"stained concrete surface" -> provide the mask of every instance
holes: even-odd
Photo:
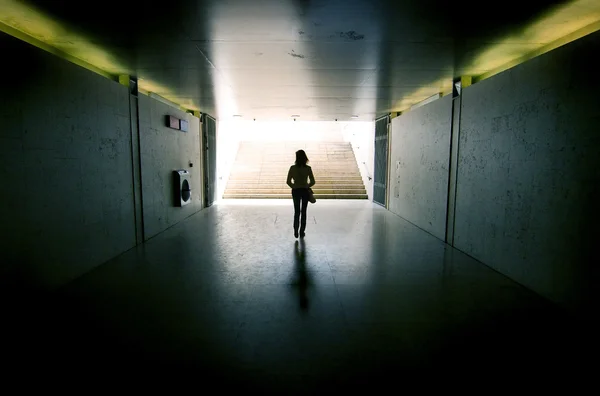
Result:
[[[454,241],[454,246],[549,299],[583,315],[600,320],[596,309],[598,279],[597,247],[600,212],[596,209],[600,198],[600,156],[600,135],[598,131],[600,98],[597,94],[600,84],[595,65],[589,61],[589,53],[600,47],[600,32],[596,32],[464,89],[462,95]]]
[[[452,96],[447,96],[434,102],[410,111],[392,120],[390,158],[389,172],[391,172],[389,206],[390,210],[444,241],[446,228],[446,216],[448,201],[448,187],[451,126]]]
[[[164,103],[142,95],[139,99],[140,123],[140,139],[143,200],[144,226],[145,239],[150,238],[188,217],[203,207],[201,167],[202,161],[200,143],[200,123],[198,118]],[[183,169],[190,172],[191,194],[191,202],[183,207],[176,207],[173,202],[173,170]],[[184,132],[166,127],[165,119],[167,114],[188,121],[188,131]]]
[[[0,191],[0,287],[4,286],[5,276],[22,277],[42,288],[51,288],[63,285],[136,245],[133,201],[130,118],[127,88],[105,78],[0,32],[0,49],[11,57],[0,65],[6,76],[27,76],[27,78],[8,78],[0,94]]]
[[[206,389],[300,393],[308,391],[383,391],[404,386],[478,388],[481,381],[489,386],[533,384],[538,389],[555,386],[557,381],[586,380],[587,355],[593,352],[584,342],[585,329],[557,307],[383,208],[366,201],[319,201],[310,207],[306,239],[299,241],[292,236],[292,201],[248,201],[221,202],[194,215],[134,249],[114,259],[49,296],[30,296],[28,308],[22,306],[3,328],[15,330],[10,336],[3,336],[7,379],[53,376],[53,380],[83,381],[89,387],[134,385],[139,390],[167,382],[174,388],[183,385]],[[13,307],[24,301],[12,298]]]

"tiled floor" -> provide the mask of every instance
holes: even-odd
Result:
[[[543,377],[572,366],[573,331],[578,331],[572,320],[548,302],[391,213],[367,201],[320,201],[309,207],[310,220],[305,240],[298,242],[291,233],[292,201],[223,202],[199,213],[65,287],[53,301],[42,329],[33,329],[45,370],[81,371],[99,374],[98,381],[106,381],[115,375],[143,370],[143,383],[167,376],[170,369],[177,369],[181,380],[218,384],[218,389],[269,390],[293,393],[315,390],[371,390],[410,383],[424,373],[429,379],[420,386],[432,385],[446,374],[458,381],[482,375],[498,384],[521,377],[534,378],[532,371],[543,370]]]

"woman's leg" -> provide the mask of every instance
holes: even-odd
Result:
[[[304,237],[306,227],[307,219],[308,194],[308,189],[302,189],[301,202],[302,206],[301,207],[301,213],[302,217],[301,218],[300,235]]]
[[[292,189],[292,195],[294,207],[294,224],[293,222],[294,232],[295,236],[297,236],[299,225],[300,212],[301,212],[300,208],[301,198],[300,190],[298,189]]]

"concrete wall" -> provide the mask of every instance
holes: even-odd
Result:
[[[436,101],[403,114],[392,120],[390,163],[389,209],[395,213],[437,237],[443,240],[445,235],[448,187],[452,99],[450,95]]]
[[[33,287],[50,288],[63,284],[135,245],[135,237],[129,109],[129,100],[127,88],[1,33],[0,46],[4,54],[19,54],[2,60],[4,82],[0,94],[0,216],[2,223],[0,241],[0,275],[13,284],[18,279]]]
[[[202,191],[201,174],[202,168],[200,144],[200,126],[199,119],[191,115],[173,107],[145,96],[139,97],[141,166],[144,224],[145,239],[152,237],[200,210],[202,206],[201,190]],[[180,207],[173,206],[173,197],[172,172],[177,169],[184,169],[191,172],[192,180],[192,202],[186,206]],[[166,127],[165,118],[167,114],[189,121],[189,132],[183,132]]]
[[[455,234],[455,246],[511,278],[556,302],[575,310],[584,310],[591,301],[593,283],[597,280],[597,255],[594,247],[598,242],[600,166],[600,98],[598,94],[600,83],[595,63],[589,60],[589,54],[595,53],[600,46],[600,33],[595,33],[465,89],[463,95],[460,139]]]
[[[59,287],[136,245],[133,172],[136,161],[132,151],[132,134],[129,93],[126,87],[0,32],[0,48],[7,54],[15,54],[1,64],[5,82],[0,93],[0,207],[0,291],[30,287],[43,290]],[[201,171],[199,119],[148,97],[140,95],[139,110],[142,189],[146,239],[173,225],[201,208]],[[171,170],[184,168],[192,171],[193,203],[182,208],[173,207]],[[166,128],[164,123],[166,113],[189,120],[190,131],[186,133]]]

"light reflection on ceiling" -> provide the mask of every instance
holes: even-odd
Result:
[[[508,36],[486,46],[484,50],[476,54],[473,61],[453,77],[472,76],[477,81],[487,78],[549,51],[594,32],[600,30],[600,0],[576,0],[559,8],[546,13],[542,18],[526,27],[522,31]],[[445,94],[449,93],[452,88],[452,76],[447,78],[439,80],[430,86],[421,88],[409,95],[395,102],[391,112],[400,112],[408,110],[413,104],[417,103],[438,92]]]
[[[88,39],[81,34],[54,21],[33,7],[17,0],[0,0],[0,23],[4,24],[67,54],[90,64],[110,74],[115,75],[123,74],[126,70],[111,54]],[[78,40],[63,40],[59,39],[68,36],[76,36]]]
[[[577,0],[549,13],[538,21],[526,27],[523,31],[504,38],[477,55],[475,61],[467,67],[466,73],[475,76],[491,71],[522,57],[554,42],[572,33],[593,25],[600,21],[600,0]],[[593,31],[586,30],[585,35]],[[579,36],[571,39],[581,38]]]
[[[337,5],[320,1],[286,0],[267,4],[278,4],[273,10],[261,9],[247,17],[244,27],[247,40],[245,45],[227,23],[214,23],[209,30],[211,37],[195,37],[192,31],[184,34],[210,66],[197,69],[197,73],[206,73],[212,92],[206,95],[214,97],[216,117],[228,117],[240,113],[252,118],[269,119],[289,119],[290,114],[301,113],[303,119],[350,119],[354,113],[372,119],[383,113],[405,111],[413,105],[437,93],[449,93],[454,77],[462,75],[486,78],[563,44],[600,29],[600,0],[575,0],[549,10],[533,22],[514,31],[473,46],[466,40],[461,57],[467,61],[449,66],[441,54],[435,72],[427,72],[432,62],[422,50],[430,44],[444,49],[444,39],[416,43],[393,36],[399,49],[398,59],[386,60],[386,51],[391,53],[395,50],[378,23],[364,22],[362,32],[349,30],[336,36],[323,36],[324,25],[330,24],[331,30],[352,25],[343,19],[363,17],[360,0],[354,14],[349,11],[327,19]],[[11,35],[14,29],[32,39],[28,41],[67,59],[107,75],[136,74],[140,77],[139,86],[143,92],[154,92],[190,110],[204,110],[198,96],[203,87],[182,92],[189,80],[174,83],[183,71],[171,66],[149,71],[123,61],[84,31],[66,23],[59,23],[34,6],[19,0],[0,0],[0,29]],[[206,0],[212,6],[206,12],[210,21],[227,20],[228,14],[241,19],[247,11],[234,1],[222,2]],[[304,26],[302,21],[312,21],[312,26]],[[376,12],[369,17],[377,22]],[[264,82],[264,90],[256,89]],[[335,60],[339,55],[344,62]],[[399,8],[388,12],[401,12]],[[275,36],[281,40],[270,41]],[[299,11],[298,4],[305,7]]]
[[[34,7],[17,0],[0,0],[0,31],[16,36],[13,29],[29,37],[19,34],[17,37],[75,63],[108,77],[117,80],[119,75],[131,73],[130,69],[120,63],[117,58],[81,33],[75,31],[51,19]],[[138,86],[141,92],[146,94],[150,92],[160,92],[160,96],[170,99],[176,96],[171,90],[158,82],[150,79],[143,79],[138,82]],[[177,98],[174,102],[187,110],[199,110],[191,101]]]

